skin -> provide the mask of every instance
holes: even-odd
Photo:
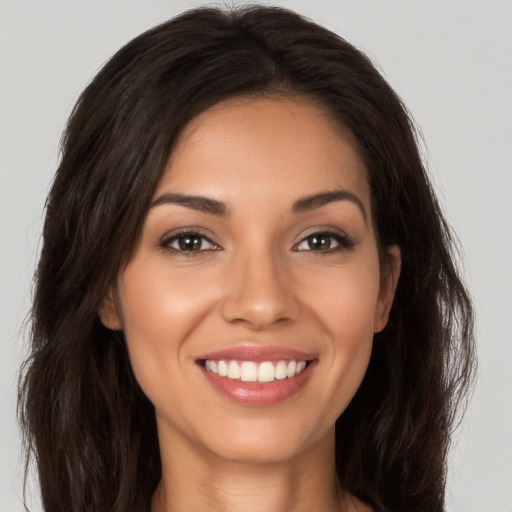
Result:
[[[400,267],[400,250],[395,246],[387,248],[391,264],[381,269],[372,217],[370,192],[366,172],[350,134],[334,124],[320,109],[306,101],[278,98],[228,100],[204,112],[185,126],[156,190],[135,253],[102,303],[99,314],[106,327],[124,330],[134,374],[145,393],[155,406],[164,476],[154,496],[152,512],[196,510],[214,511],[358,511],[370,510],[339,487],[334,473],[334,424],[356,392],[367,369],[374,334],[386,326]],[[232,403],[210,386],[196,359],[201,354],[243,344],[294,348],[314,355],[315,364],[305,385],[298,393],[276,404],[256,407]],[[166,202],[161,196],[176,193],[211,198],[224,204],[224,214],[199,211],[189,205]],[[343,190],[353,195],[296,212],[292,206],[305,196]],[[177,233],[186,230],[205,237],[193,252],[180,251]],[[311,245],[309,235],[329,229],[342,241],[324,234],[323,241],[332,246],[319,250]]]

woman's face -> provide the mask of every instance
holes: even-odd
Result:
[[[396,264],[394,271],[381,273],[372,216],[367,173],[355,149],[352,137],[335,126],[321,110],[304,101],[269,98],[232,100],[220,104],[199,115],[183,130],[158,186],[144,224],[140,241],[129,264],[120,272],[115,292],[106,297],[99,313],[103,321],[111,329],[123,328],[133,369],[138,382],[155,407],[161,444],[184,446],[235,461],[285,461],[324,442],[332,448],[335,421],[353,397],[367,369],[374,333],[385,327],[398,272],[399,254],[397,247],[388,249]]]

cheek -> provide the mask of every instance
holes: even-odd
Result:
[[[323,318],[324,324],[330,335],[332,341],[333,361],[338,367],[338,371],[344,375],[353,372],[358,375],[364,374],[371,352],[374,334],[373,329],[374,307],[375,302],[373,293],[364,294],[364,288],[346,286],[343,291],[339,293],[337,301],[332,300],[326,309]]]
[[[323,367],[332,385],[328,389],[318,389],[319,396],[325,395],[325,400],[337,405],[333,416],[338,416],[348,404],[359,387],[367,369],[373,346],[375,308],[377,307],[380,281],[378,266],[361,266],[361,270],[354,266],[350,271],[340,272],[335,282],[325,280],[323,292],[317,289],[313,310],[318,324],[323,326],[323,330],[327,335],[329,342],[324,344]]]
[[[174,271],[170,272],[165,264],[157,265],[134,265],[126,269],[119,283],[119,295],[121,299],[123,325],[126,336],[134,339],[145,339],[146,343],[152,344],[162,338],[170,343],[189,327],[195,324],[202,311],[213,301],[204,285],[204,279],[196,273]]]
[[[378,275],[367,274],[363,279],[350,280],[339,294],[339,311],[343,312],[336,315],[333,310],[329,316],[333,335],[337,341],[335,345],[338,350],[353,352],[360,355],[367,360],[371,351],[374,332],[374,318],[378,301],[379,287],[379,279]]]
[[[138,382],[149,398],[158,400],[158,393],[164,383],[167,388],[174,386],[173,377],[188,364],[183,347],[183,342],[198,323],[211,303],[211,299],[204,293],[199,280],[180,278],[179,272],[170,277],[167,269],[148,265],[141,268],[136,263],[127,267],[119,280],[118,289],[121,305],[122,324],[132,367]]]
[[[375,313],[378,307],[380,286],[380,275],[377,256],[372,254],[367,255],[363,254],[357,264],[348,265],[337,272],[327,272],[323,275],[317,275],[306,295],[312,298],[310,302],[320,320],[331,334],[334,341],[358,344],[358,340],[372,338]]]

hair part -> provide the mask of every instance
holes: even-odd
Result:
[[[151,496],[162,474],[153,407],[134,379],[122,333],[107,330],[99,321],[97,312],[101,299],[133,252],[153,194],[176,140],[186,124],[201,112],[229,98],[263,95],[303,98],[316,104],[352,133],[368,172],[376,230],[382,249],[396,243],[402,252],[402,271],[387,328],[376,336],[373,353],[363,385],[336,424],[336,459],[340,485],[379,511],[443,510],[447,448],[455,415],[471,382],[474,365],[473,316],[471,302],[454,264],[454,239],[443,216],[418,153],[412,122],[403,104],[364,54],[332,32],[282,8],[256,6],[230,9],[203,8],[187,12],[135,38],[112,57],[80,96],[62,138],[62,157],[47,202],[41,255],[36,273],[32,314],[31,353],[20,378],[19,413],[28,453],[37,462],[44,510],[107,511],[149,510]]]

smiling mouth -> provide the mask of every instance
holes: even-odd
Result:
[[[242,382],[250,382],[267,383],[292,378],[304,371],[308,365],[308,361],[304,360],[292,360],[268,361],[256,362],[252,361],[218,360],[208,359],[201,361],[204,368],[208,371],[221,377]]]
[[[288,347],[276,346],[264,346],[253,344],[242,344],[199,355],[195,361],[209,384],[223,397],[241,406],[270,406],[284,401],[300,393],[310,378],[319,359],[315,355]]]

